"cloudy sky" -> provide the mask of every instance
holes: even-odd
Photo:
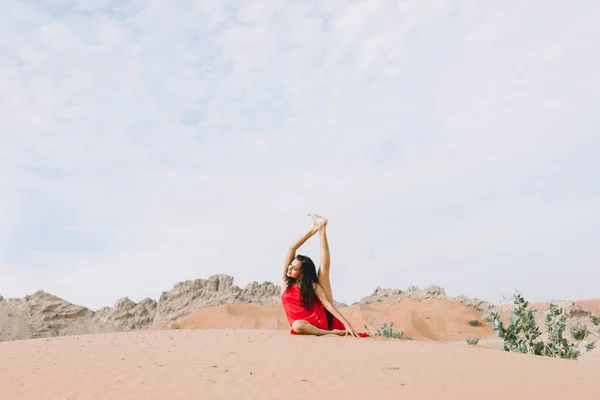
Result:
[[[177,282],[226,272],[241,286],[253,281],[279,281],[286,247],[312,224],[306,213],[313,210],[328,217],[334,297],[353,303],[377,288],[440,285],[451,295],[469,295],[496,302],[518,289],[533,300],[600,297],[600,111],[600,1],[563,1],[395,0],[256,1],[212,0],[57,0],[47,1],[3,0],[0,24],[0,295],[16,298],[42,289],[76,303],[99,309],[126,295],[135,300],[158,296]],[[318,242],[315,237],[300,252],[318,259]]]

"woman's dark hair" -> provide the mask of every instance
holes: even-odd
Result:
[[[301,274],[299,279],[300,283],[301,302],[303,307],[307,310],[311,310],[313,302],[316,296],[314,291],[313,284],[318,282],[318,278],[315,264],[309,257],[302,255],[298,255],[295,257],[301,264]],[[287,286],[288,290],[293,285],[297,280],[286,276]]]

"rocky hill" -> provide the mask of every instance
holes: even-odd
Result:
[[[118,300],[113,307],[105,307],[95,311],[70,303],[63,299],[40,290],[21,299],[5,299],[0,296],[0,341],[17,340],[44,337],[116,331],[125,331],[157,327],[200,308],[216,306],[224,304],[249,303],[262,305],[279,303],[280,287],[268,282],[261,283],[253,282],[242,288],[233,284],[233,276],[218,274],[205,279],[189,280],[175,284],[171,290],[163,292],[158,301],[148,298],[137,303],[126,297]]]
[[[234,277],[218,273],[206,279],[189,280],[175,284],[171,290],[163,292],[158,300],[146,298],[137,303],[126,297],[119,299],[113,307],[104,307],[96,311],[70,303],[63,299],[40,290],[21,299],[5,299],[0,296],[0,341],[16,340],[55,336],[147,329],[170,327],[174,321],[199,309],[227,304],[280,305],[280,287],[269,282],[260,283],[254,282],[243,288],[233,285]],[[493,306],[481,300],[461,297],[449,298],[441,287],[431,286],[424,289],[411,287],[406,290],[377,288],[371,295],[361,300],[361,303],[395,304],[407,297],[417,301],[429,298],[457,300],[480,311],[487,311]],[[334,302],[339,307],[346,307],[343,303]]]
[[[192,281],[187,281],[176,284],[171,291],[163,292],[159,299],[153,324],[155,326],[165,321],[171,321],[198,309],[226,304],[242,303],[247,304],[269,305],[280,304],[280,287],[269,282],[260,283],[254,282],[241,289],[233,284],[233,277],[225,275],[215,275],[206,280],[199,279]]]
[[[386,304],[390,305],[400,303],[404,298],[409,298],[415,301],[421,301],[427,299],[431,299],[450,300],[459,302],[475,309],[485,314],[496,306],[483,300],[475,298],[470,298],[463,296],[453,297],[447,296],[444,289],[438,286],[432,285],[421,289],[415,286],[411,286],[406,290],[383,288],[379,287],[370,295],[360,300],[359,303],[366,304]]]
[[[62,299],[43,291],[39,291],[20,299],[0,299],[0,341],[25,339],[63,335],[115,331],[115,327],[110,324],[94,320],[95,313],[90,309],[72,304]]]

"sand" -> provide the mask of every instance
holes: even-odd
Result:
[[[7,342],[0,343],[0,398],[8,400],[83,399],[282,399],[326,398],[431,399],[562,399],[568,396],[580,399],[597,399],[600,388],[600,364],[592,361],[571,361],[504,352],[458,344],[401,340],[383,340],[330,337],[293,336],[282,330],[174,330],[100,334]]]
[[[447,341],[464,340],[468,338],[484,338],[492,335],[492,328],[486,325],[474,327],[467,323],[472,320],[483,322],[481,313],[461,303],[445,300],[429,299],[418,302],[406,298],[400,303],[392,305],[383,305],[359,304],[339,309],[357,331],[365,331],[365,325],[373,332],[386,321],[394,321],[394,330],[404,332],[404,336],[415,340],[426,341]],[[273,329],[289,331],[290,327],[282,307],[278,306],[262,306],[247,304],[232,304],[202,309],[176,321],[176,325],[184,329]],[[164,326],[170,328],[172,323]]]
[[[215,307],[209,307],[198,310],[176,321],[176,325],[183,329],[255,329],[278,330],[289,330],[290,327],[284,312],[282,306],[264,306],[249,304],[228,304]],[[173,324],[167,324],[165,326],[170,328]]]
[[[428,299],[418,302],[406,299],[396,305],[359,304],[339,309],[358,330],[364,330],[363,324],[379,326],[386,321],[395,321],[394,329],[412,340],[393,340],[382,338],[307,337],[290,335],[288,322],[280,305],[233,304],[201,309],[174,322],[177,328],[115,333],[106,333],[0,342],[0,400],[166,399],[296,399],[367,398],[390,399],[562,399],[569,395],[581,399],[598,399],[600,391],[600,350],[583,354],[578,361],[556,359],[500,351],[502,343],[487,325],[471,326],[469,320],[483,321],[482,315],[474,309],[450,300]],[[581,306],[596,312],[600,301],[582,301]],[[467,346],[465,339],[471,337],[480,338],[479,346]],[[174,326],[171,322],[162,328]]]

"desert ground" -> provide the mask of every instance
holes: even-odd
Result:
[[[223,330],[180,330],[129,332],[62,337],[0,343],[0,387],[3,399],[35,400],[56,399],[82,400],[87,399],[301,399],[307,398],[454,399],[563,399],[568,396],[583,399],[597,399],[600,392],[600,364],[595,360],[568,361],[504,352],[454,343],[324,337],[291,336],[282,330],[227,329]]]
[[[119,299],[113,307],[91,310],[42,291],[17,299],[0,299],[0,400],[205,399],[329,399],[333,398],[424,399],[562,399],[568,396],[593,400],[600,399],[600,349],[584,354],[576,361],[505,352],[501,351],[502,342],[482,318],[487,311],[498,310],[506,321],[511,313],[511,305],[493,305],[478,299],[447,296],[442,288],[433,285],[425,288],[410,287],[406,290],[377,288],[372,294],[351,305],[338,304],[339,308],[357,331],[365,331],[367,326],[373,333],[385,322],[394,322],[394,330],[403,332],[402,340],[382,337],[359,338],[330,336],[316,337],[292,335],[279,299],[280,288],[270,283],[251,283],[243,289],[233,285],[233,277],[216,275],[209,278],[177,283],[157,300],[144,299],[137,303],[127,298]],[[589,313],[600,314],[600,299],[562,302],[575,318],[589,318]],[[548,303],[531,303],[541,328]],[[466,343],[467,338],[478,338],[480,343],[473,346]]]
[[[366,320],[377,326],[383,321],[395,320],[395,329],[404,331],[406,339],[292,336],[280,306],[272,305],[231,304],[204,308],[179,319],[176,329],[152,329],[140,331],[102,333],[0,342],[0,391],[2,400],[167,399],[302,399],[306,398],[453,399],[562,399],[568,396],[590,400],[600,398],[600,358],[597,352],[586,353],[577,361],[554,359],[499,351],[501,341],[493,336],[489,326],[470,326],[467,321],[482,318],[479,312],[462,304],[444,300],[428,299],[417,302],[407,299],[395,305],[361,304],[343,308],[343,312],[358,331]],[[477,337],[481,340],[478,346],[466,346],[466,337]],[[599,302],[585,306],[594,308]]]

